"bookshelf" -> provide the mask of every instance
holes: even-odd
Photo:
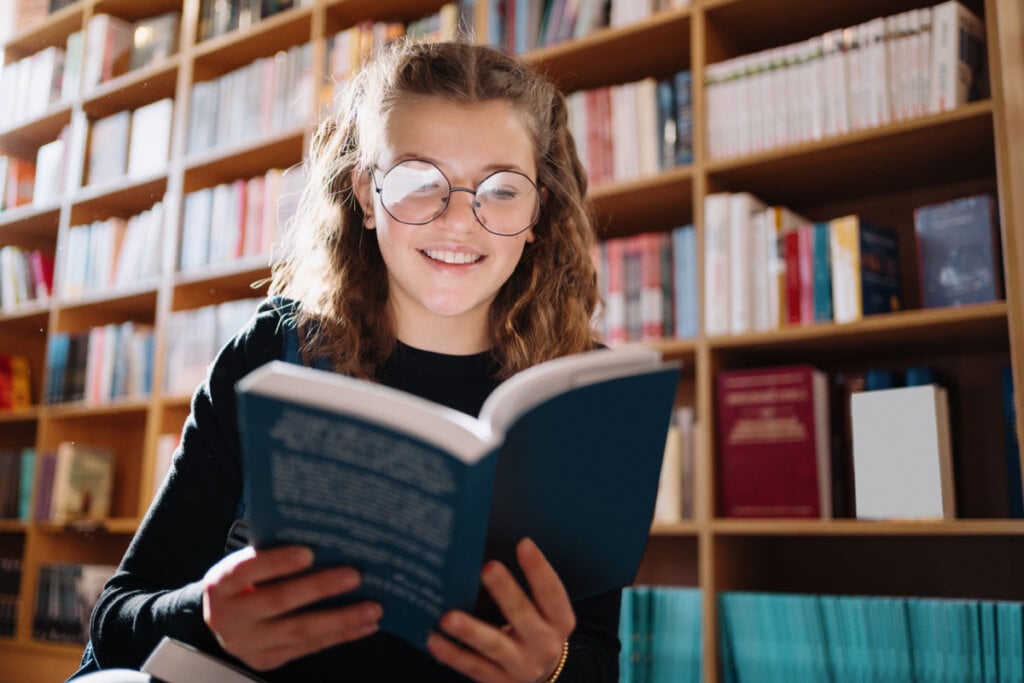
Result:
[[[717,191],[749,191],[818,220],[855,212],[896,228],[905,244],[911,244],[913,207],[986,190],[999,197],[1006,298],[1001,302],[953,309],[920,309],[911,295],[904,310],[845,325],[823,324],[750,334],[657,342],[665,354],[685,361],[679,400],[695,407],[700,426],[694,520],[654,527],[638,582],[700,587],[704,634],[718,633],[717,593],[728,589],[1024,600],[1018,577],[1024,568],[1024,521],[1000,519],[1004,486],[997,366],[1013,361],[1016,387],[1024,386],[1024,204],[1017,196],[1024,185],[1024,50],[1019,44],[1024,11],[1015,0],[972,0],[966,4],[985,20],[991,97],[944,113],[732,158],[711,160],[707,149],[706,90],[701,75],[706,65],[900,11],[931,5],[923,0],[844,0],[816,5],[788,0],[693,0],[692,6],[664,11],[629,26],[602,29],[580,39],[530,51],[525,57],[568,92],[693,70],[694,163],[640,179],[600,184],[591,190],[602,238],[695,223],[700,244],[704,196]],[[952,378],[964,398],[957,405],[954,450],[961,464],[957,474],[963,519],[946,522],[885,522],[725,519],[717,507],[714,380],[719,370],[809,361],[827,370],[916,362],[922,358]],[[119,180],[66,192],[56,206],[21,206],[0,213],[0,243],[57,251],[73,225],[140,213],[163,196],[168,226],[179,226],[186,193],[300,162],[324,96],[317,88],[305,102],[306,122],[234,145],[189,152],[185,142],[193,83],[217,78],[258,58],[309,42],[313,65],[325,63],[330,36],[362,19],[411,20],[439,9],[439,0],[315,0],[244,29],[198,42],[199,0],[79,0],[10,40],[3,48],[7,62],[59,45],[99,12],[133,20],[172,10],[181,10],[179,49],[174,57],[110,81],[0,133],[0,154],[30,158],[80,113],[92,120],[173,96],[175,103],[167,172],[138,180]],[[164,233],[162,274],[132,287],[0,314],[0,352],[25,355],[33,371],[33,396],[42,396],[48,336],[131,319],[151,323],[157,331],[152,395],[102,404],[39,405],[0,417],[0,446],[51,448],[63,440],[100,441],[118,450],[114,517],[100,529],[77,531],[45,523],[0,522],[0,555],[22,557],[21,599],[14,638],[0,638],[1,681],[61,681],[76,668],[80,647],[45,643],[31,637],[39,565],[62,561],[114,563],[121,556],[148,503],[159,435],[178,431],[189,409],[185,397],[162,392],[168,324],[173,313],[254,295],[249,283],[268,275],[265,259],[250,258],[183,273],[176,271],[177,229]],[[717,637],[704,638],[705,681],[719,681]],[[912,253],[901,246],[901,258],[913,274]],[[1017,392],[1017,412],[1024,415],[1024,392]],[[917,292],[909,279],[903,291]]]

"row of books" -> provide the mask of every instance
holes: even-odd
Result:
[[[48,302],[53,292],[54,264],[52,255],[37,249],[24,249],[15,245],[6,245],[0,248],[0,312],[11,313],[27,304]]]
[[[818,681],[917,681],[923,683],[946,681],[996,682],[1021,680],[1024,675],[1024,605],[1018,602],[964,599],[763,593],[735,591],[719,593],[722,677],[725,682],[801,680]]]
[[[20,603],[20,585],[23,562],[20,557],[0,557],[0,637],[12,637],[15,633],[18,611]]]
[[[37,522],[48,522],[58,524],[97,524],[110,517],[116,470],[116,455],[109,447],[77,442],[61,442],[54,450],[44,450],[35,455],[37,476],[32,502],[32,519]]]
[[[721,515],[728,517],[855,517],[861,519],[953,519],[958,516],[953,441],[948,380],[925,365],[898,369],[881,367],[857,371],[836,371],[829,375],[809,364],[744,368],[719,372],[716,378],[717,448]],[[1007,367],[994,382],[1003,389],[1008,508],[1003,516],[1016,517],[1022,515],[1019,456],[1013,425],[1012,381]]]
[[[123,110],[91,122],[86,167],[85,184],[92,186],[128,180],[140,180],[165,173],[169,158],[174,102],[172,98],[165,98],[138,107],[133,110]]]
[[[709,65],[705,72],[707,88],[708,153],[712,160],[738,156],[946,111],[986,95],[984,22],[957,0],[949,0],[933,6],[916,9],[832,31],[795,44],[781,46]]]
[[[213,79],[193,83],[187,130],[187,153],[195,155],[219,148],[242,144],[308,123],[313,114],[314,92],[314,74],[311,45],[307,43],[267,56]]]
[[[178,266],[181,272],[192,272],[211,265],[259,255],[269,255],[273,245],[277,243],[290,218],[294,215],[302,188],[303,176],[300,166],[287,170],[273,168],[260,175],[194,191],[185,195]]]
[[[678,166],[693,163],[691,89],[691,72],[681,71],[671,76],[658,79],[650,77],[638,81],[574,92],[568,96],[570,129],[576,142],[577,152],[585,166],[591,183],[632,180]]]
[[[189,395],[205,380],[209,365],[223,345],[242,328],[255,312],[262,299],[248,298],[173,312],[169,318],[166,342],[166,368],[164,378],[164,391],[170,396]]]
[[[653,522],[659,524],[674,524],[694,518],[696,480],[694,470],[697,452],[700,447],[698,441],[699,427],[696,420],[694,407],[689,406],[677,406],[673,412],[668,429],[653,517]]]
[[[622,590],[619,626],[620,647],[620,683],[669,683],[677,681],[702,681],[702,591],[694,588],[636,585]]]
[[[33,614],[32,637],[38,640],[70,644],[83,644],[88,641],[91,615],[105,582],[115,573],[116,567],[112,565],[96,564],[62,563],[41,565],[39,569],[35,608]]]
[[[697,336],[697,273],[695,228],[691,225],[677,227],[669,232],[653,232],[606,240],[593,247],[592,256],[598,272],[599,288],[605,307],[596,320],[601,337],[611,345],[634,341],[648,341],[672,337],[691,338]]]
[[[199,12],[198,40],[202,41],[229,33],[236,30],[246,30],[261,20],[288,9],[311,5],[311,0],[202,0]]]
[[[0,354],[0,411],[25,409],[31,405],[31,377],[28,359],[24,356],[11,354]]]
[[[816,223],[784,207],[769,206],[753,194],[720,192],[705,196],[704,287],[704,327],[706,335],[743,334],[818,322],[850,323],[868,315],[898,310],[905,295],[899,270],[900,246],[897,232],[853,214]],[[981,194],[918,207],[914,212],[914,245],[922,307],[950,306],[994,301],[1002,297],[1003,286],[997,209],[991,195]]]
[[[125,321],[90,328],[86,331],[51,333],[47,340],[46,371],[43,400],[48,404],[54,404],[79,401],[91,404],[101,404],[120,398],[149,396],[152,386],[152,372],[155,338],[153,325],[143,322]]]
[[[33,448],[1,448],[0,453],[0,519],[18,519],[27,521],[29,517],[31,492],[35,452]]]
[[[511,53],[518,54],[571,39],[577,39],[606,26],[620,27],[640,21],[658,12],[689,5],[689,0],[486,0],[479,9],[484,15],[479,25],[485,27],[485,35],[479,37],[486,43],[505,47]]]
[[[111,183],[142,180],[165,173],[168,163],[174,102],[166,98],[129,110],[123,110],[90,122],[83,111],[74,112],[70,123],[64,126],[57,138],[38,147],[34,161],[15,157],[0,157],[0,186],[4,191],[0,211],[30,204],[39,209],[53,208],[67,193],[76,191],[84,185],[99,186]]]
[[[74,31],[67,37],[66,47],[50,46],[0,68],[0,89],[5,95],[0,101],[0,130],[16,126],[40,116],[56,103],[70,103],[81,94],[88,94],[104,83],[128,71],[143,68],[168,57],[177,50],[180,13],[175,11],[145,18],[132,22],[104,13],[92,15],[85,30]]]
[[[407,23],[383,21],[361,21],[329,37],[326,74],[331,89],[330,98],[338,106],[337,99],[342,87],[367,60],[375,49],[403,36],[411,40],[422,41],[471,39],[474,0],[461,0],[443,5],[437,11]]]
[[[164,214],[164,202],[158,202],[142,213],[127,218],[113,217],[88,224],[72,226],[67,233],[67,242],[60,276],[57,283],[59,296],[66,301],[72,301],[88,294],[93,295],[115,291],[154,280],[161,272],[162,245]]]

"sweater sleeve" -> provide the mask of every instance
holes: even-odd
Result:
[[[242,485],[234,384],[254,368],[280,356],[281,347],[279,306],[269,301],[264,303],[249,324],[220,351],[193,399],[170,470],[113,577],[107,583],[94,610],[91,625],[92,643],[100,666],[138,668],[163,636],[171,636],[209,652],[224,655],[202,618],[202,598],[200,582],[207,570],[224,556],[225,539],[234,517]]]

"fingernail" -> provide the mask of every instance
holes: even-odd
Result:
[[[339,589],[345,591],[352,590],[358,586],[360,582],[360,576],[358,572],[349,568],[345,568],[338,571],[338,581]]]
[[[361,611],[361,616],[368,621],[378,621],[382,616],[382,609],[380,605],[375,603],[365,605]]]
[[[314,557],[312,551],[306,547],[299,547],[294,550],[291,555],[292,560],[297,566],[304,567],[312,564]]]

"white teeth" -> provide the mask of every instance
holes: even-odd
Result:
[[[440,261],[449,264],[460,264],[473,263],[480,260],[482,256],[478,254],[473,254],[462,252],[458,252],[443,250],[424,250],[425,254],[432,259]]]

